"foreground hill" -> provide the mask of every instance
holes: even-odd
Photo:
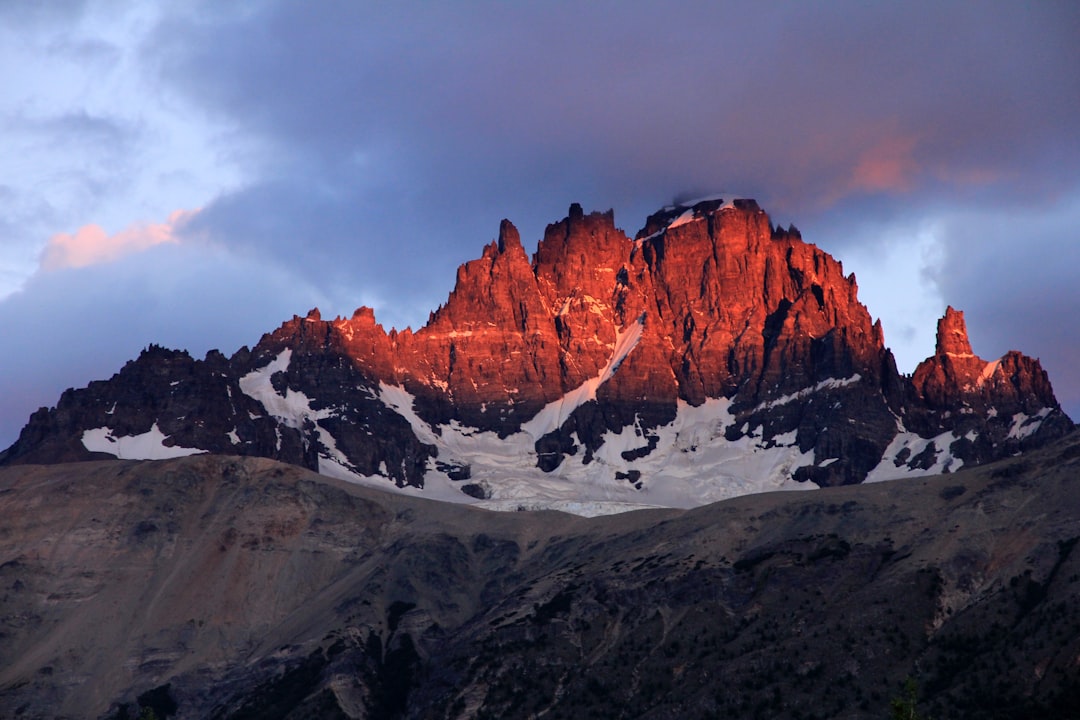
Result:
[[[881,718],[908,675],[917,678],[920,708],[936,718],[1067,718],[1080,706],[1080,438],[1074,435],[1021,457],[949,475],[905,481],[743,497],[691,510],[650,510],[591,519],[551,512],[498,513],[371,490],[266,459],[202,455],[156,462],[114,461],[0,468],[0,716],[30,718],[135,717],[141,704],[161,718],[465,718],[705,718]]]

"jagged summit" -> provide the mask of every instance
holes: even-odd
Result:
[[[478,258],[462,265],[448,298],[419,330],[385,331],[369,308],[360,308],[349,318],[323,319],[317,309],[291,320],[231,358],[141,357],[109,381],[64,394],[56,408],[36,413],[2,462],[35,462],[109,454],[128,456],[200,451],[268,456],[361,482],[422,488],[426,495],[502,508],[546,506],[588,513],[645,505],[693,505],[751,491],[841,484],[951,470],[1034,447],[1071,429],[1038,362],[1015,352],[989,364],[972,353],[961,312],[948,308],[939,325],[937,352],[908,377],[899,374],[880,327],[857,299],[857,282],[831,255],[803,240],[796,229],[777,229],[755,201],[715,197],[653,213],[633,239],[615,226],[613,211],[586,213],[578,203],[546,229],[531,258],[509,219]]]
[[[948,306],[944,316],[938,321],[936,337],[936,346],[935,355],[948,355],[965,357],[974,355],[968,337],[963,311],[955,310],[952,306]]]

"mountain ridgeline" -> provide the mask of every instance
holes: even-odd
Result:
[[[613,212],[587,214],[575,203],[566,218],[548,226],[531,259],[509,220],[478,258],[458,268],[456,287],[420,330],[385,331],[367,307],[346,318],[322,319],[318,310],[294,318],[229,358],[214,350],[203,360],[152,345],[111,379],[64,393],[55,407],[36,412],[0,464],[56,462],[114,456],[136,460],[204,452],[265,457],[368,483],[430,489],[432,496],[500,507],[556,506],[569,495],[635,505],[691,505],[755,490],[816,485],[831,486],[941,472],[1007,457],[1061,437],[1072,429],[1039,362],[1015,351],[989,363],[972,352],[961,312],[948,308],[939,323],[936,352],[908,376],[899,373],[880,326],[858,300],[855,276],[793,229],[776,228],[755,201],[716,199],[661,209],[633,239],[615,226]]]

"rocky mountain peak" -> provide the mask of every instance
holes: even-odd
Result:
[[[64,393],[56,408],[36,413],[0,463],[132,454],[150,448],[158,457],[201,451],[271,457],[358,482],[426,488],[437,497],[504,507],[572,507],[584,497],[597,500],[589,512],[646,504],[696,505],[736,494],[813,484],[824,486],[947,471],[1036,447],[1072,429],[1039,362],[1014,351],[989,364],[972,352],[962,312],[949,306],[939,324],[936,352],[908,377],[899,374],[881,328],[859,300],[855,276],[792,227],[781,231],[755,201],[717,196],[662,208],[633,239],[615,225],[614,211],[588,212],[575,202],[563,219],[548,225],[531,258],[509,219],[477,258],[461,265],[449,297],[419,330],[384,331],[370,308],[359,308],[349,319],[324,320],[317,309],[287,321],[251,349],[200,361],[154,349],[111,380]]]
[[[499,234],[497,242],[498,249],[500,253],[505,253],[512,249],[520,249],[524,252],[521,244],[520,235],[517,229],[509,219],[503,219],[500,224]]]
[[[952,306],[948,306],[943,317],[939,319],[937,326],[936,345],[935,355],[972,356],[973,352],[968,337],[963,311],[955,310]]]
[[[533,261],[533,270],[547,302],[558,312],[562,307],[554,307],[572,296],[590,296],[598,300],[607,300],[615,289],[614,274],[628,262],[633,245],[624,233],[614,226],[614,211],[585,213],[576,202],[563,220],[548,225],[539,243]]]
[[[950,306],[938,322],[935,354],[918,365],[910,380],[910,392],[915,395],[905,422],[922,433],[930,434],[950,428],[958,435],[968,434],[976,437],[971,453],[978,462],[1000,454],[1003,448],[1013,448],[1017,451],[1037,445],[1042,434],[1063,434],[1072,428],[1072,422],[1062,413],[1048,378],[1039,361],[1016,351],[1010,351],[997,360],[986,361],[974,352],[968,338],[963,312]]]

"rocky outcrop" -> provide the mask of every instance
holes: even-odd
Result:
[[[407,420],[378,399],[380,383],[386,379],[392,356],[386,351],[393,346],[370,312],[356,311],[351,322],[323,321],[318,310],[311,310],[305,318],[296,317],[262,338],[247,358],[243,351],[235,356],[234,375],[241,376],[240,391],[256,399],[279,424],[301,430],[305,447],[314,448],[315,464],[309,467],[332,475],[351,474],[386,477],[399,486],[409,485],[422,488],[429,459],[435,455],[435,449],[417,438]],[[269,376],[270,389],[264,387],[261,376]]]
[[[121,437],[145,437],[156,428],[165,438],[158,446],[164,456],[173,448],[197,448],[206,452],[264,456],[314,469],[317,463],[314,448],[305,448],[301,437],[293,428],[284,428],[265,414],[262,406],[239,391],[236,358],[245,359],[246,351],[242,351],[231,361],[215,350],[198,362],[186,352],[150,345],[109,380],[91,382],[87,388],[65,390],[54,408],[40,408],[31,418],[14,445],[4,452],[6,462],[48,463],[113,455],[117,453],[90,451],[84,443],[86,434],[100,428],[108,428],[109,442]],[[231,431],[241,442],[234,444],[229,437]]]
[[[492,470],[531,469],[625,480],[639,490],[663,479],[663,464],[643,467],[655,453],[691,453],[726,443],[747,453],[783,451],[769,471],[779,478],[828,485],[858,483],[869,475],[942,470],[1001,457],[1044,443],[1071,429],[1037,360],[1013,352],[989,364],[973,353],[961,313],[949,308],[939,325],[937,351],[909,377],[899,375],[880,326],[859,301],[857,283],[830,254],[803,240],[797,230],[776,228],[755,201],[714,199],[665,208],[649,218],[633,240],[616,227],[612,211],[587,213],[575,203],[566,218],[548,226],[531,259],[515,227],[506,219],[480,257],[459,267],[455,288],[422,329],[386,332],[366,307],[347,318],[323,319],[317,310],[293,319],[229,359],[215,352],[202,361],[154,347],[108,382],[65,393],[55,409],[39,411],[0,462],[36,462],[87,457],[107,446],[86,437],[147,438],[152,430],[166,447],[270,457],[341,476],[386,477],[398,485],[422,486],[433,471],[456,483],[473,475],[474,460]],[[477,436],[490,432],[515,447],[509,460],[473,456]],[[679,432],[682,415],[709,402],[712,429]],[[472,497],[489,497],[490,482],[459,486]],[[620,451],[602,450],[619,437]]]
[[[545,404],[561,396],[565,389],[558,341],[551,312],[542,295],[516,228],[505,219],[501,224],[498,240],[486,246],[480,259],[466,263],[458,271],[457,282],[445,305],[433,313],[427,325],[414,335],[399,335],[395,349],[401,371],[395,379],[418,397],[420,410],[430,422],[445,423],[455,418],[472,427],[505,433],[536,413]]]
[[[938,323],[935,354],[917,367],[912,377],[912,387],[916,397],[929,411],[968,408],[981,415],[993,408],[998,415],[1022,412],[1033,415],[1046,408],[1055,407],[1057,403],[1047,375],[1038,361],[1013,350],[995,361],[987,361],[973,353],[967,334],[963,311],[954,310],[950,305]]]
[[[360,370],[339,343],[340,338],[313,312],[304,318],[295,317],[272,334],[265,336],[253,352],[244,347],[230,359],[213,350],[200,362],[185,352],[150,346],[109,380],[92,382],[86,389],[65,391],[54,408],[38,410],[0,461],[7,463],[48,463],[114,456],[127,459],[159,459],[198,452],[265,457],[332,474],[339,470],[367,475],[382,475],[399,485],[423,486],[424,473],[434,449],[420,442],[405,419],[374,399],[379,384]],[[250,387],[263,369],[268,389],[281,400],[271,404]],[[272,362],[284,352],[296,360],[276,369]]]
[[[1072,423],[1060,410],[1047,375],[1038,360],[1026,356],[1017,351],[1010,351],[997,360],[987,361],[974,353],[968,337],[963,313],[949,306],[938,324],[935,354],[917,367],[911,378],[909,410],[905,418],[905,426],[925,436],[930,436],[949,431],[958,438],[969,437],[969,441],[957,446],[958,457],[972,463],[984,462],[1038,446],[1048,437],[1060,436],[1072,429]]]

